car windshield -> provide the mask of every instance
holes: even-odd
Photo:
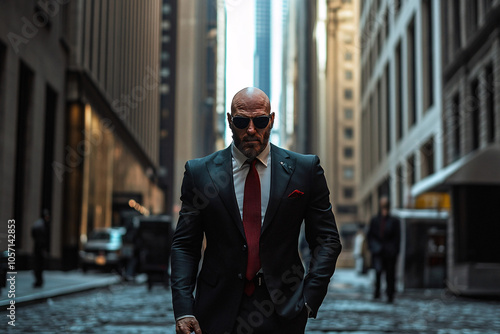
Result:
[[[110,238],[111,236],[109,232],[103,231],[95,231],[91,233],[88,240],[102,240],[106,241],[110,240]]]

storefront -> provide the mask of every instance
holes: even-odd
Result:
[[[473,152],[454,162],[436,174],[417,188],[412,189],[412,194],[416,196],[427,191],[445,190],[450,194],[451,202],[451,207],[447,233],[448,248],[447,253],[447,287],[456,294],[477,295],[500,295],[500,253],[497,246],[500,239],[500,144],[494,144],[480,151]]]
[[[448,216],[448,212],[443,210],[442,211],[426,209],[395,209],[391,211],[392,215],[399,218],[401,223],[401,248],[397,270],[398,286],[398,290],[402,290],[418,288],[444,288],[446,279],[446,266],[447,240],[446,236]]]

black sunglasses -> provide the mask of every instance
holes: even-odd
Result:
[[[259,116],[254,118],[250,118],[239,116],[234,116],[236,117],[231,116],[232,122],[237,129],[244,129],[248,127],[250,122],[250,120],[252,120],[255,127],[259,129],[263,129],[267,127],[268,124],[271,117],[271,115],[268,115],[264,116]]]

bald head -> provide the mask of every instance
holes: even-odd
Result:
[[[267,114],[270,114],[271,108],[270,102],[268,97],[263,91],[258,88],[254,87],[246,87],[236,93],[233,98],[231,105],[231,115],[233,115],[239,110],[243,110],[254,109],[259,106],[264,106]]]

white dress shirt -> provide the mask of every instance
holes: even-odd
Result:
[[[245,162],[249,159],[234,145],[234,141],[231,146],[232,156],[232,168],[233,172],[234,188],[238,206],[239,208],[241,218],[243,221],[243,214],[244,192],[245,182],[251,165]],[[259,175],[261,192],[261,225],[263,223],[269,200],[271,183],[271,163],[270,146],[269,142],[266,147],[256,158],[259,162],[256,163],[256,169]]]

